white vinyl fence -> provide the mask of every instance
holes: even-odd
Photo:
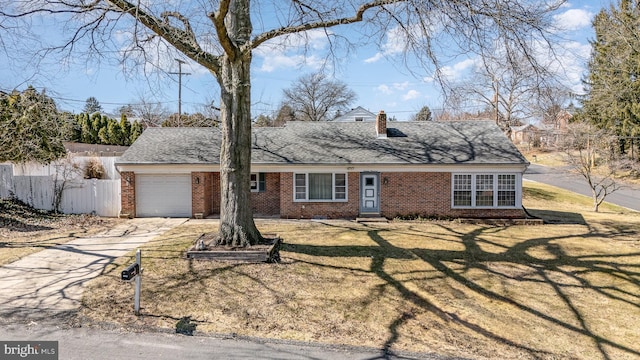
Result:
[[[120,211],[120,180],[113,164],[116,158],[100,158],[103,162],[108,179],[104,180],[90,179],[85,179],[78,177],[67,179],[60,204],[60,212],[68,214],[93,214],[108,217],[117,217]],[[0,198],[7,198],[14,197],[38,209],[49,210],[54,210],[54,185],[57,177],[59,186],[62,180],[60,174],[56,175],[56,165],[22,164],[18,165],[6,164],[0,164]],[[74,158],[75,162],[82,165],[86,159]]]

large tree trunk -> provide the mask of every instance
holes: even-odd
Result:
[[[232,61],[225,57],[218,78],[221,90],[221,112],[222,140],[220,156],[220,177],[221,201],[219,239],[218,243],[231,246],[245,246],[254,245],[263,238],[254,224],[251,202],[250,181],[251,145],[252,137],[251,133],[250,94],[250,71],[251,55],[248,53]]]

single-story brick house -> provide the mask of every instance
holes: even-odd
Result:
[[[386,115],[381,111],[375,122],[290,122],[279,128],[254,128],[251,170],[252,207],[256,216],[276,216],[284,218],[355,218],[359,216],[417,216],[503,218],[521,218],[525,215],[522,206],[522,175],[529,163],[492,121],[428,122],[391,122],[387,128]],[[132,217],[165,216],[199,217],[219,214],[220,202],[219,169],[220,130],[216,128],[148,128],[115,164],[121,173],[122,213]]]

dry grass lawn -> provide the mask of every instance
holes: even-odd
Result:
[[[72,215],[56,214],[31,208],[19,202],[0,199],[0,266],[16,261],[23,257],[53,246],[65,243],[81,237],[93,235],[108,228],[121,220],[119,219],[103,218],[87,215]]]
[[[566,155],[561,152],[542,149],[536,148],[528,148],[526,145],[518,147],[521,152],[530,163],[535,164],[547,166],[562,166],[567,165]]]
[[[263,233],[276,233],[284,239],[281,264],[249,264],[188,261],[182,255],[200,233],[216,230],[215,222],[188,222],[143,247],[142,317],[133,316],[133,284],[119,281],[119,273],[134,256],[119,259],[104,275],[91,283],[91,289],[85,292],[83,316],[99,321],[114,321],[129,326],[156,326],[174,329],[178,320],[189,315],[197,325],[197,331],[342,344],[370,346],[391,351],[406,350],[477,359],[640,359],[640,214],[605,206],[599,214],[590,212],[589,198],[570,195],[551,187],[526,182],[525,205],[531,212],[555,222],[540,226],[483,226],[444,221],[397,221],[386,224],[358,224],[347,221],[307,221],[257,220],[257,225]]]

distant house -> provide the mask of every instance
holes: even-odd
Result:
[[[520,218],[525,216],[522,206],[522,175],[529,164],[502,131],[492,121],[428,122],[394,122],[388,127],[385,113],[381,111],[374,122],[290,122],[279,128],[253,128],[251,175],[252,206],[254,214],[287,218],[355,218],[361,216],[380,216],[390,218],[401,216],[499,218]],[[220,176],[219,157],[221,134],[219,128],[150,128],[118,159],[117,167],[121,174],[122,212],[133,217],[168,216],[198,217],[220,214]]]
[[[377,116],[373,113],[359,106],[355,108],[333,120],[335,122],[360,122],[375,121]]]
[[[526,144],[531,145],[540,144],[541,131],[539,127],[531,124],[519,126],[514,126],[510,127],[510,137],[512,142],[517,145],[521,145]]]
[[[570,112],[563,110],[557,114],[553,123],[541,124],[535,125],[529,124],[510,128],[510,138],[514,144],[519,145],[527,144],[533,146],[556,146],[566,131],[567,126],[573,116]]]
[[[556,116],[556,120],[553,127],[556,130],[562,130],[562,131],[566,130],[567,126],[573,117],[573,114],[566,110],[561,110]]]

